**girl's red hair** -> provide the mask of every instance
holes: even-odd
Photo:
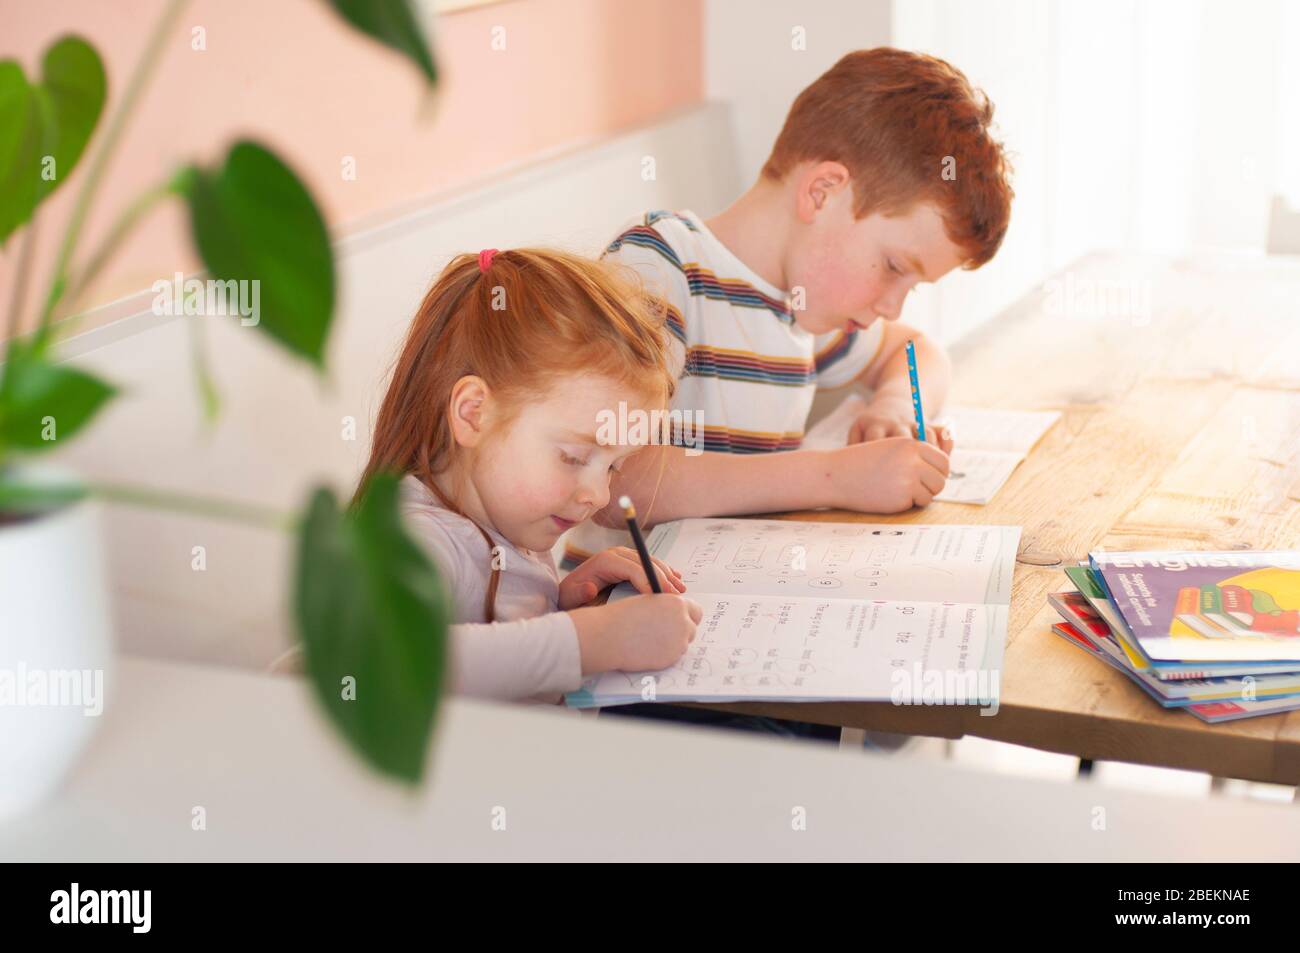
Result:
[[[666,404],[675,383],[665,356],[665,308],[662,301],[644,292],[631,272],[606,263],[555,250],[517,249],[497,252],[483,271],[477,255],[460,255],[447,266],[425,296],[412,323],[375,423],[369,459],[358,486],[358,497],[376,472],[414,474],[435,492],[433,477],[447,469],[456,451],[448,414],[451,391],[458,380],[470,374],[482,378],[491,390],[503,425],[526,403],[567,376],[594,372],[625,385],[639,396],[650,395],[658,405]]]

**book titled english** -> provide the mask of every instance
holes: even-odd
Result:
[[[1300,661],[1300,551],[1248,552],[1187,552],[1092,553],[1089,560],[1134,639],[1154,661]]]

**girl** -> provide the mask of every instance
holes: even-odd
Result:
[[[559,582],[551,550],[562,533],[608,504],[610,474],[639,447],[611,441],[602,425],[624,405],[629,414],[666,407],[674,379],[665,362],[662,305],[616,275],[610,265],[555,251],[521,249],[459,256],[447,267],[421,302],[375,424],[371,453],[358,493],[375,472],[403,473],[403,514],[446,578],[455,605],[449,657],[454,691],[490,698],[558,701],[561,694],[579,688],[584,675],[611,670],[644,671],[671,666],[685,651],[702,613],[699,606],[679,595],[686,590],[679,573],[656,560],[663,595],[640,595],[603,606],[587,605],[604,586],[627,580],[644,594],[651,588],[634,551],[623,547],[598,552]]]

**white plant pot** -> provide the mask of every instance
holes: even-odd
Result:
[[[97,504],[85,500],[23,522],[0,524],[0,818],[16,816],[49,797],[64,779],[102,720],[105,696],[111,688],[112,639],[110,607]],[[44,476],[31,471],[29,477],[40,480]]]

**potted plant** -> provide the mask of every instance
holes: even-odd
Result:
[[[225,289],[244,280],[260,282],[258,329],[287,355],[323,371],[334,302],[334,261],[324,221],[307,188],[284,161],[258,142],[236,141],[215,168],[188,164],[125,206],[102,246],[80,257],[77,241],[111,155],[187,2],[169,0],[105,128],[98,134],[30,333],[22,334],[32,236],[43,202],[71,174],[94,136],[109,93],[105,70],[92,44],[76,36],[61,37],[44,52],[40,77],[29,80],[15,60],[0,62],[0,244],[8,254],[20,240],[18,276],[8,306],[7,338],[0,373],[0,815],[17,813],[54,789],[93,732],[112,658],[106,577],[97,514],[103,500],[115,505],[150,505],[243,520],[298,535],[294,588],[295,622],[303,645],[306,673],[330,721],[372,769],[412,784],[421,780],[442,681],[449,610],[436,569],[402,528],[397,509],[397,475],[381,476],[355,505],[343,508],[328,487],[314,488],[301,514],[279,514],[256,506],[151,489],[89,483],[41,463],[40,455],[76,436],[116,394],[112,384],[58,360],[58,342],[75,327],[75,303],[134,227],[160,202],[181,201],[188,211],[190,234],[212,282]],[[431,89],[436,82],[435,64],[408,0],[327,0],[349,25],[408,57]],[[200,364],[198,378],[209,414],[216,414],[215,394]]]

